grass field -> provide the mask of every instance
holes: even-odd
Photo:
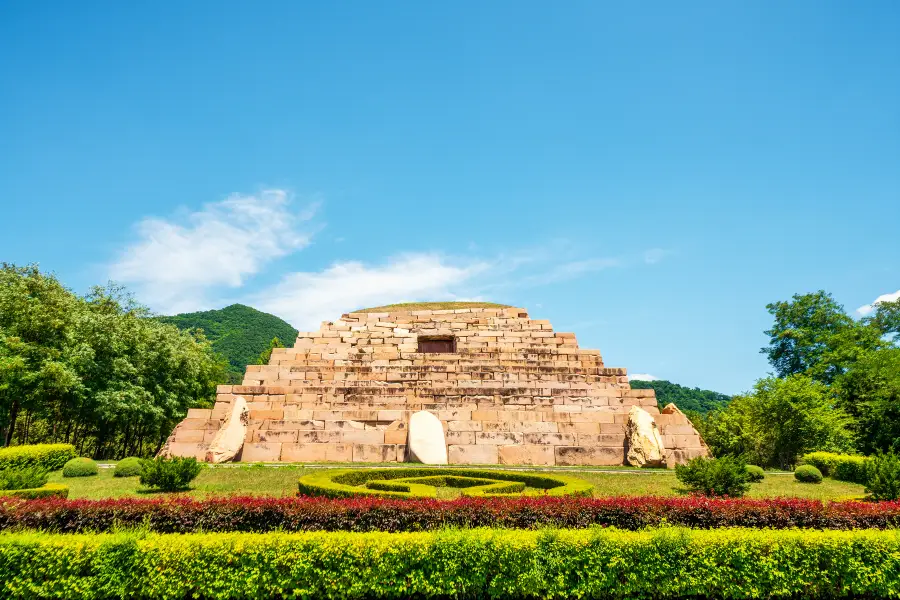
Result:
[[[297,478],[313,470],[300,466],[287,466],[275,468],[256,466],[205,468],[193,483],[193,488],[181,494],[197,497],[227,494],[284,496],[297,494]],[[624,469],[609,473],[578,471],[566,469],[566,473],[581,477],[595,485],[594,496],[678,495],[683,492],[673,472],[664,470],[638,471]],[[768,474],[765,481],[752,485],[748,497],[798,497],[831,500],[861,499],[864,495],[864,486],[825,478],[821,484],[805,484],[797,482],[792,475]],[[137,497],[157,497],[161,494],[144,490],[136,477],[114,479],[112,469],[101,469],[99,476],[82,478],[63,478],[60,472],[52,473],[50,481],[67,484],[70,489],[69,497],[94,499],[130,496]],[[439,497],[450,498],[457,496],[459,491],[451,489],[439,489]]]

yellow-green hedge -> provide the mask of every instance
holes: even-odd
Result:
[[[900,537],[896,531],[695,530],[667,529],[629,532],[604,529],[540,531],[478,530],[411,533],[126,534],[58,535],[32,533],[0,534],[0,597],[7,598],[271,598],[454,597],[487,598],[668,598],[691,597],[743,598],[797,597],[818,598],[841,596],[896,597],[900,594]]]
[[[0,497],[14,497],[26,499],[32,499],[52,497],[68,498],[69,488],[64,485],[52,483],[48,483],[39,488],[35,488],[14,490],[0,490]]]
[[[867,474],[867,465],[870,459],[864,456],[842,454],[826,452],[814,452],[806,454],[801,457],[800,463],[813,466],[820,470],[823,475],[835,479],[862,484],[866,484]]]
[[[544,473],[458,468],[392,468],[388,469],[346,469],[326,470],[302,476],[299,480],[299,493],[305,495],[324,496],[338,498],[343,497],[366,496],[403,498],[422,497],[436,497],[436,487],[460,487],[463,495],[475,497],[523,495],[540,496],[590,495],[593,486],[584,480],[570,476]],[[526,491],[524,487],[537,488]]]
[[[74,445],[68,444],[38,444],[32,445],[14,446],[0,449],[0,469],[38,467],[51,471],[61,469],[66,462],[77,456]]]

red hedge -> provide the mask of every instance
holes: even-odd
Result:
[[[69,500],[57,499],[11,500],[0,503],[0,530],[24,528],[58,532],[106,531],[115,527],[144,526],[159,532],[226,531],[264,532],[278,529],[288,531],[413,531],[430,530],[448,526],[466,528],[487,526],[512,528],[613,526],[632,530],[665,522],[698,528],[741,527],[848,529],[859,528],[894,528],[900,526],[900,502],[829,502],[801,499],[717,499],[702,497],[524,498],[461,498],[453,501],[362,498],[341,500],[306,497],[225,497],[202,500],[169,497],[160,499]]]

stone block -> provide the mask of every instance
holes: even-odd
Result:
[[[206,409],[192,408],[188,410],[186,418],[191,419],[195,419],[208,420],[212,419],[211,412],[212,414],[212,409]]]
[[[256,430],[251,432],[250,441],[255,443],[260,442],[271,442],[292,443],[296,443],[298,439],[298,431],[294,430]]]
[[[624,448],[615,448],[598,446],[594,447],[572,446],[555,446],[556,465],[561,466],[585,466],[589,465],[604,466],[623,465],[625,461],[625,455]]]
[[[498,456],[499,464],[516,465],[555,465],[555,454],[553,446],[513,445],[505,445],[503,446],[498,446]]]
[[[445,435],[447,444],[464,445],[472,445],[476,443],[476,432],[464,431],[448,431]]]
[[[188,457],[192,457],[202,461],[205,457],[208,446],[206,442],[173,442],[168,444],[166,451],[169,456]]]
[[[396,429],[394,430],[388,430],[384,431],[384,444],[407,444],[408,433],[406,429]]]
[[[576,434],[546,433],[524,433],[524,443],[530,445],[544,445],[567,446],[574,446],[576,443]]]
[[[591,434],[599,434],[600,430],[600,424],[591,422],[582,422],[578,423],[558,423],[559,433]]]
[[[385,440],[385,432],[380,430],[361,430],[347,429],[339,432],[340,436],[340,441],[344,443],[370,445],[383,445]]]
[[[510,431],[528,433],[558,433],[558,424],[555,422],[537,421],[539,422],[512,422],[508,423]]]
[[[528,434],[508,432],[477,432],[475,436],[477,445],[494,445],[519,444],[523,444],[523,436]]]
[[[217,433],[210,430],[196,429],[176,429],[174,436],[174,441],[178,443],[196,443],[205,441],[206,434],[214,434]]]
[[[473,431],[477,432],[482,431],[482,423],[478,421],[450,421],[447,423],[448,431]]]
[[[281,453],[282,443],[262,442],[256,442],[254,443],[244,443],[241,455],[241,462],[279,462]]]
[[[477,445],[450,445],[448,449],[449,464],[498,464],[498,446],[494,445]]]
[[[284,417],[284,413],[283,409],[254,410],[250,409],[250,419],[269,420],[282,420]]]
[[[577,434],[577,439],[574,445],[581,446],[602,446],[620,448],[624,448],[626,443],[626,438],[624,433],[608,433],[606,434]]]
[[[383,444],[366,444],[352,444],[352,457],[353,462],[393,462],[397,461],[397,445]]]

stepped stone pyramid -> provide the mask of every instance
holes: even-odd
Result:
[[[411,413],[429,410],[443,423],[450,464],[625,465],[629,441],[625,431],[630,409],[637,405],[652,416],[660,432],[668,467],[709,452],[688,419],[673,404],[659,412],[654,390],[630,389],[625,369],[604,367],[599,350],[579,349],[574,333],[555,332],[548,321],[531,319],[523,308],[461,308],[457,309],[350,313],[333,322],[323,322],[318,332],[300,332],[293,348],[274,349],[268,365],[248,366],[242,385],[220,385],[214,409],[191,409],[167,443],[164,453],[206,459],[209,446],[238,402],[246,401],[248,410],[239,426],[243,444],[234,459],[246,462],[283,461],[397,462],[407,460],[407,428]]]

